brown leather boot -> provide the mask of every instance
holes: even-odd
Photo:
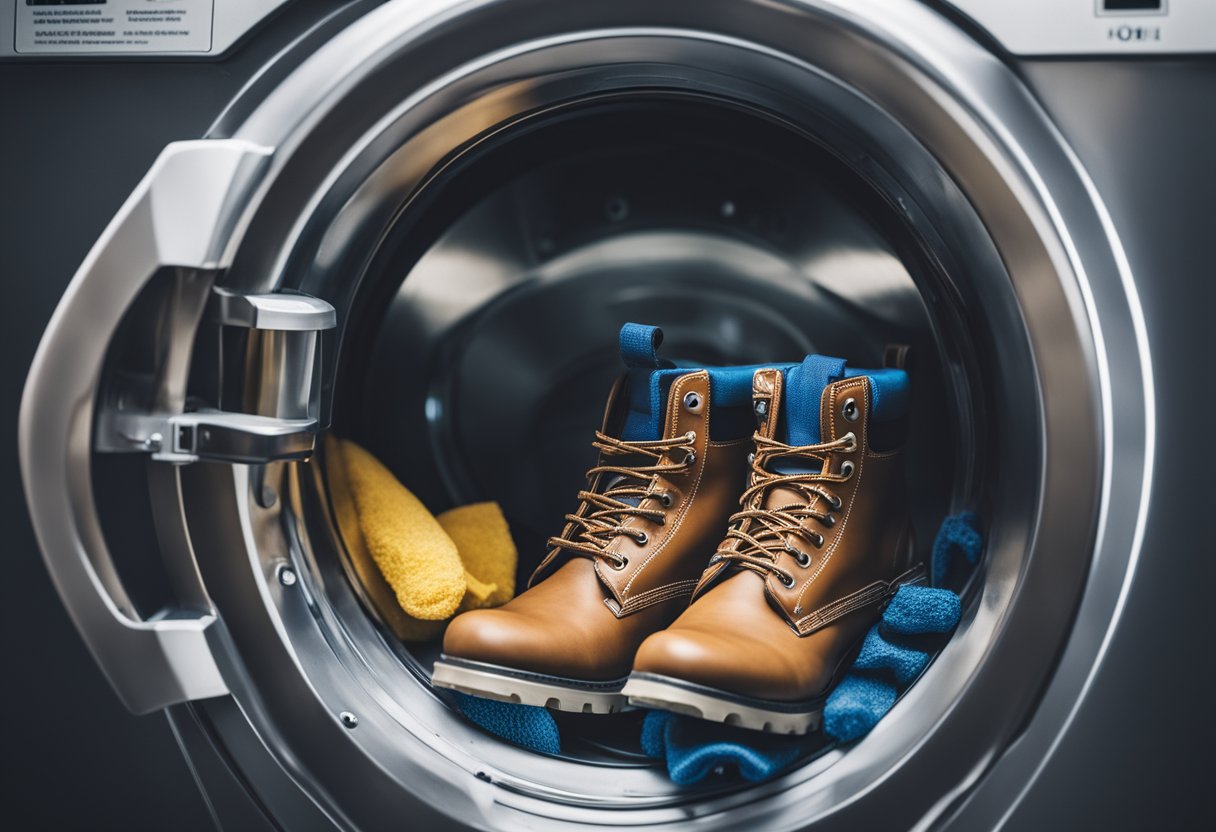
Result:
[[[600,453],[598,464],[588,472],[588,489],[579,493],[580,504],[529,582],[529,589],[499,609],[469,611],[454,620],[445,634],[442,658],[434,665],[434,685],[494,699],[571,711],[609,713],[626,705],[621,691],[638,647],[647,636],[669,625],[683,610],[736,505],[750,450],[750,367],[739,385],[739,368],[677,370],[657,360],[630,359],[622,331],[622,351],[635,367],[613,388],[602,429],[593,443]],[[719,425],[735,425],[724,438]]]
[[[896,430],[906,408],[907,376],[898,370],[881,370],[853,376],[842,361],[813,356],[797,368],[757,370],[753,382],[755,409],[760,420],[749,482],[728,533],[698,584],[691,606],[669,628],[648,638],[640,647],[625,692],[631,704],[664,709],[757,730],[800,735],[819,727],[824,700],[897,585],[918,578],[920,567],[910,568],[914,555],[899,452],[893,448],[875,449],[870,438]]]

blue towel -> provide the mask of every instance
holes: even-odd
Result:
[[[698,782],[717,770],[735,771],[746,780],[755,782],[769,778],[802,757],[806,743],[803,739],[764,734],[714,723],[712,732],[705,729],[712,724],[658,710],[648,712],[643,722],[641,743],[644,753],[653,758],[666,760],[669,776],[677,785],[690,785]]]
[[[515,744],[538,752],[556,754],[560,752],[560,737],[557,725],[552,716],[545,708],[497,701],[473,696],[458,692],[453,693],[457,706],[467,718],[488,732]]]
[[[978,529],[978,519],[973,512],[963,512],[946,518],[939,528],[931,553],[932,581],[935,586],[943,586],[951,574],[960,568],[967,569],[976,564],[983,547],[983,538]],[[957,555],[962,555],[964,563],[959,565]]]

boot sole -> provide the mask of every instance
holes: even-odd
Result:
[[[629,677],[622,692],[633,706],[659,709],[747,729],[777,734],[800,735],[819,730],[821,724],[824,699],[788,703],[744,697],[711,687],[698,685],[658,674],[636,673]]]
[[[608,714],[625,710],[627,701],[621,690],[625,683],[625,678],[603,682],[591,682],[523,671],[495,665],[443,656],[435,663],[432,679],[433,686],[498,701],[542,707],[565,712]]]

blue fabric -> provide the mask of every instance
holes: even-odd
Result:
[[[961,615],[961,601],[958,595],[948,590],[918,586],[900,586],[882,615],[882,628],[884,636],[892,634],[911,635],[952,632]]]
[[[888,681],[851,673],[833,690],[824,709],[823,731],[843,742],[850,742],[867,734],[893,706],[898,696],[897,688]]]
[[[965,566],[970,567],[977,563],[983,547],[983,539],[978,529],[978,517],[972,512],[965,512],[945,518],[940,527],[933,546],[931,556],[931,577],[934,585],[943,585],[954,567],[959,567],[958,556],[962,556]]]
[[[823,390],[830,384],[841,379],[865,376],[870,379],[871,396],[870,411],[872,419],[884,421],[900,418],[907,413],[910,400],[910,380],[905,370],[890,368],[868,370],[847,367],[843,359],[811,354],[800,364],[791,366],[786,372],[784,415],[786,441],[792,445],[809,445],[821,442],[820,409]]]
[[[892,643],[884,638],[879,627],[875,626],[868,633],[853,666],[852,671],[881,671],[889,674],[900,688],[908,686],[927,665],[930,657],[927,652]]]
[[[636,368],[656,368],[673,366],[671,362],[659,359],[657,352],[663,340],[663,333],[659,327],[634,323],[624,323],[619,334],[619,347],[622,360],[627,367]]]
[[[560,737],[557,725],[552,716],[545,708],[497,701],[473,696],[458,692],[452,692],[458,707],[467,718],[488,732],[514,744],[543,753],[556,754],[560,752]]]
[[[784,370],[797,366],[792,364],[769,364],[723,367],[704,367],[680,361],[680,366],[658,356],[657,351],[663,339],[662,332],[658,327],[626,322],[621,328],[619,338],[620,354],[627,367],[626,392],[628,407],[620,438],[626,441],[647,441],[661,439],[666,402],[672,382],[681,375],[703,369],[709,371],[711,408],[738,409],[738,414],[726,414],[711,427],[714,439],[722,440],[740,438],[751,432],[751,390],[754,371],[763,367],[778,367]]]
[[[868,376],[871,382],[871,415],[874,420],[885,421],[900,418],[908,412],[910,397],[910,382],[908,374],[902,369],[887,368],[872,370],[846,368],[844,377],[849,378]]]
[[[718,769],[735,771],[746,780],[755,782],[769,778],[797,760],[802,755],[803,745],[801,739],[763,734],[716,724],[712,739],[706,741],[706,723],[663,711],[650,711],[645,717],[642,729],[642,746],[644,753],[653,758],[666,760],[670,780],[679,785],[692,785]]]
[[[798,446],[820,443],[820,407],[823,390],[830,384],[845,377],[845,360],[817,355],[810,355],[800,364],[789,369],[786,374],[784,396],[785,421],[788,444]]]

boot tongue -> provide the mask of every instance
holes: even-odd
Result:
[[[671,384],[676,377],[688,371],[676,369],[673,362],[659,357],[657,352],[663,338],[662,330],[655,326],[627,323],[621,327],[619,340],[621,358],[628,369],[622,394],[626,407],[619,438],[626,441],[654,441],[662,438],[666,401]]]
[[[845,377],[846,360],[812,354],[786,372],[782,404],[775,436],[779,440],[795,446],[821,443],[821,403],[823,392],[828,385]],[[785,457],[774,462],[773,470],[781,474],[818,473],[822,466],[812,459],[793,457]]]
[[[623,410],[618,437],[625,441],[654,441],[663,438],[663,429],[668,393],[675,378],[689,371],[675,368],[673,362],[658,357],[657,351],[662,341],[662,331],[658,327],[626,322],[620,332],[620,354],[627,369],[619,400]],[[652,459],[641,454],[615,457],[612,463],[627,467],[653,463]],[[627,478],[616,476],[605,479],[599,486],[600,491],[606,491],[622,483]],[[635,504],[639,501],[635,497],[624,501]]]
[[[845,377],[846,360],[818,355],[810,355],[800,364],[789,369],[786,376],[782,411],[784,432],[778,425],[778,437],[789,444],[797,446],[821,443],[821,406],[822,394],[828,385]]]

